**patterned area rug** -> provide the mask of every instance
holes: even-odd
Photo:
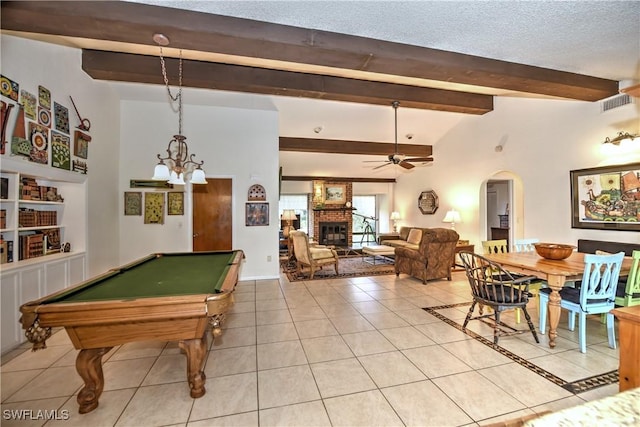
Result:
[[[374,265],[372,257],[363,257],[359,255],[354,256],[340,257],[338,264],[338,269],[339,273],[337,276],[333,265],[324,267],[320,270],[316,271],[312,280],[322,280],[330,278],[341,278],[362,277],[395,274],[393,261],[376,256]],[[291,282],[309,280],[310,271],[306,267],[300,274],[296,270],[295,264],[283,264],[282,268]]]
[[[493,339],[488,339],[468,329],[464,333],[485,345],[492,348],[508,358],[524,367],[574,394],[579,394],[600,387],[618,382],[618,371],[616,370],[605,372],[601,374],[574,381],[567,381],[542,368],[514,353],[500,346],[493,343]],[[443,315],[439,310],[448,309],[458,307],[468,306],[472,303],[463,303],[423,308],[424,310],[448,324],[462,331],[462,324]]]

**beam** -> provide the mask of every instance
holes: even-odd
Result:
[[[493,110],[493,100],[492,96],[379,82],[357,80],[345,78],[267,69],[199,61],[183,60],[183,86],[187,87],[288,96],[382,105],[390,105],[395,100],[400,100],[403,107],[473,114],[483,114]],[[83,50],[82,59],[82,69],[94,79],[129,82],[163,84],[158,57],[93,50]],[[167,73],[171,81],[178,81],[179,60],[174,58],[165,58]]]
[[[0,3],[2,19],[0,25],[5,30],[116,42],[147,46],[155,46],[150,37],[160,30],[171,39],[171,48],[176,48],[225,56],[228,62],[242,60],[262,61],[263,66],[282,69],[315,68],[315,74],[344,75],[348,73],[368,76],[367,80],[379,80],[395,76],[513,91],[587,101],[594,101],[618,94],[618,82],[611,80],[446,51],[355,36],[170,8],[118,1],[4,1]]]
[[[341,182],[355,182],[384,183],[395,183],[397,179],[393,178],[369,178],[347,177],[338,177],[330,176],[332,177],[316,176],[283,176],[281,181],[312,181],[316,180],[320,181]]]
[[[288,151],[299,152],[368,155],[387,155],[394,154],[394,144],[384,143],[340,140],[303,138],[283,137],[279,137],[279,151]],[[427,157],[432,155],[432,145],[398,144],[398,151],[404,155],[408,156]]]

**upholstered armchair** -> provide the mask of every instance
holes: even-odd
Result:
[[[396,275],[403,273],[408,274],[421,280],[425,283],[429,280],[445,278],[451,281],[451,270],[454,260],[456,247],[459,237],[458,233],[454,230],[446,228],[422,228],[422,237],[418,249],[400,248],[395,248],[395,269]]]
[[[293,249],[296,260],[296,267],[299,274],[303,267],[309,267],[310,271],[310,279],[313,279],[315,272],[327,265],[334,265],[337,276],[338,272],[338,256],[336,251],[325,246],[311,245],[308,237],[306,233],[301,231],[294,231],[289,234],[293,244]]]

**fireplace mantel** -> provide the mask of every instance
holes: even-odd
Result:
[[[356,208],[352,207],[335,207],[333,208],[313,208],[313,211],[353,211],[357,210]]]

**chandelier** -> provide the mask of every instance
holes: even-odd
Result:
[[[155,34],[153,39],[160,47],[160,57],[162,72],[170,103],[173,109],[173,102],[178,102],[178,134],[174,135],[170,141],[166,150],[167,156],[162,158],[161,154],[157,154],[159,162],[155,167],[153,180],[157,180],[166,181],[171,184],[185,185],[184,175],[191,173],[190,183],[194,184],[207,184],[204,171],[202,168],[204,161],[194,161],[195,154],[189,154],[186,138],[182,133],[182,85],[183,69],[182,50],[180,50],[179,69],[179,88],[176,96],[172,95],[169,85],[166,69],[166,65],[162,52],[162,46],[168,45],[169,41],[167,37],[161,34]]]

